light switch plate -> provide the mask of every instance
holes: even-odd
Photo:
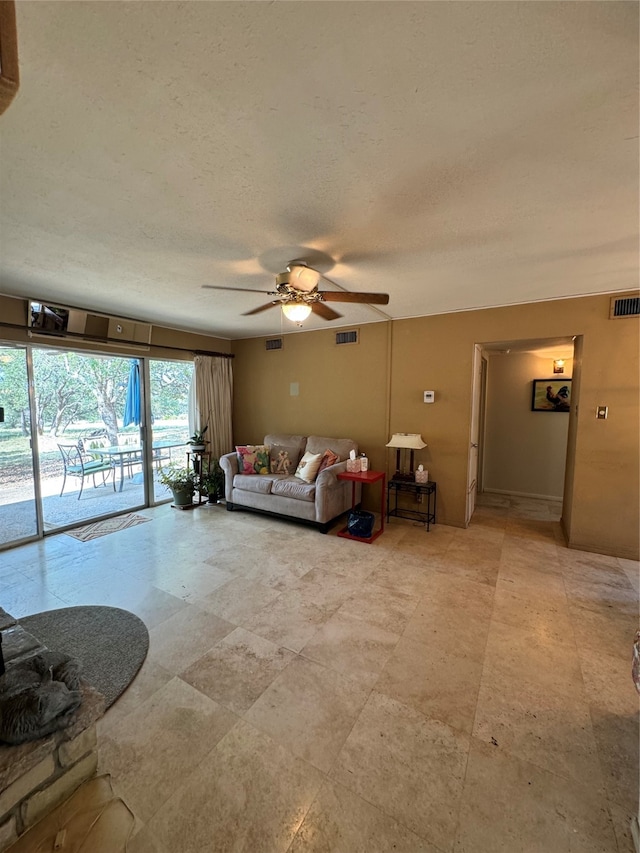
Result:
[[[435,400],[435,392],[433,391],[425,391],[423,392],[424,396],[423,399],[424,403],[433,403]]]

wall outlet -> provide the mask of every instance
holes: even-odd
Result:
[[[433,403],[435,400],[435,392],[433,391],[424,391],[423,394],[424,394],[423,399],[424,403]]]
[[[607,419],[608,413],[608,406],[597,406],[596,411],[596,419]]]

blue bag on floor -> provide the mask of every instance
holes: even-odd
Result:
[[[347,532],[351,535],[360,538],[369,538],[372,536],[375,519],[374,514],[370,512],[357,510],[352,510],[349,514],[347,522]]]

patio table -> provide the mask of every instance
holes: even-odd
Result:
[[[94,452],[110,457],[120,469],[120,482],[118,491],[123,491],[124,475],[124,471],[125,465],[132,464],[135,457],[135,462],[141,462],[143,449],[141,444],[133,445],[113,446],[104,448],[100,448]],[[152,451],[185,446],[185,441],[158,440],[152,442]]]

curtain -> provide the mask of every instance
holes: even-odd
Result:
[[[194,369],[189,398],[189,427],[191,433],[208,425],[206,436],[212,456],[217,459],[222,455],[233,450],[232,423],[233,379],[231,358],[204,356],[197,355],[194,359]]]

